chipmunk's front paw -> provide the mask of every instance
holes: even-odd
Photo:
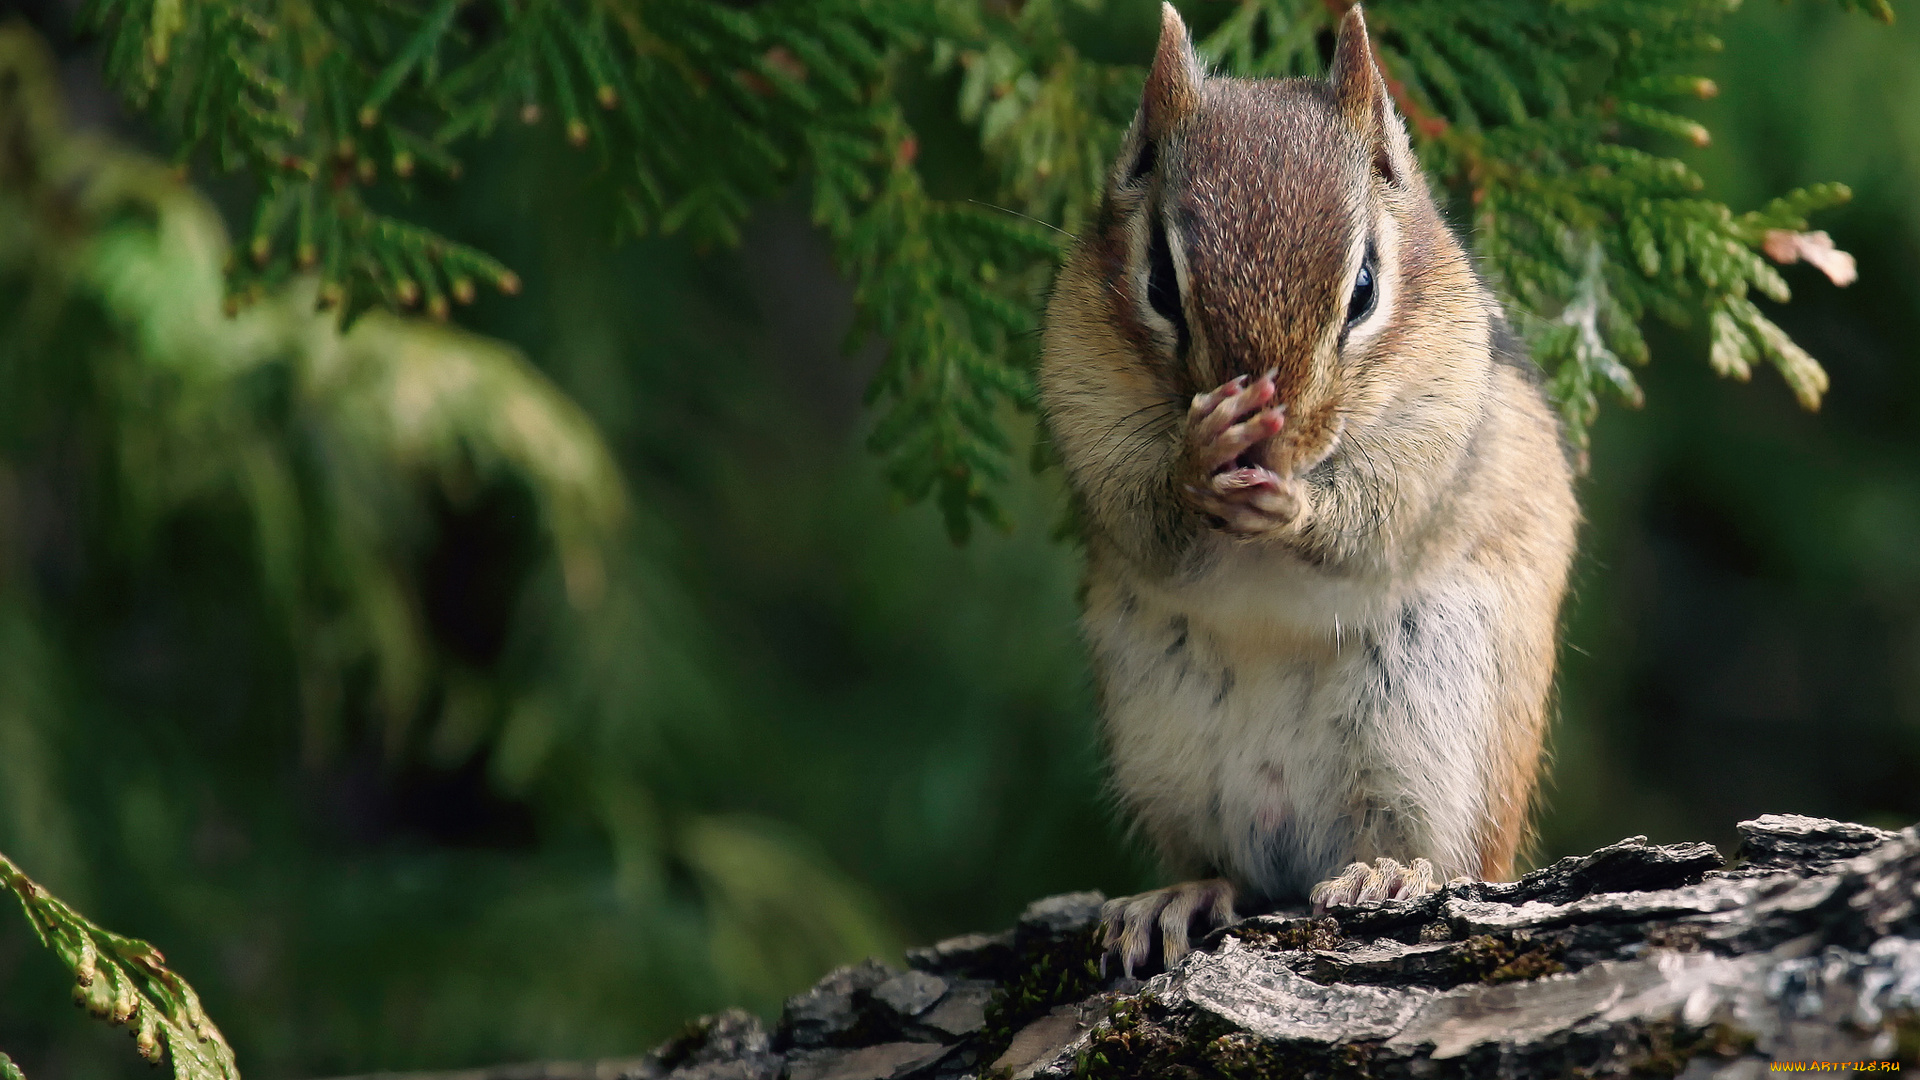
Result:
[[[1141,894],[1107,901],[1102,912],[1102,971],[1105,975],[1108,956],[1118,956],[1126,975],[1133,978],[1136,967],[1143,967],[1150,958],[1157,933],[1161,941],[1162,968],[1170,968],[1191,951],[1191,939],[1197,923],[1201,936],[1213,929],[1236,922],[1234,887],[1226,880],[1216,878],[1183,883]]]
[[[1403,866],[1394,859],[1382,857],[1371,865],[1361,862],[1350,864],[1339,876],[1316,885],[1309,894],[1315,915],[1323,914],[1329,907],[1362,904],[1373,904],[1390,900],[1413,899],[1437,890],[1440,886],[1433,863],[1424,858],[1414,858],[1409,866]]]
[[[1260,463],[1258,448],[1284,426],[1284,407],[1275,403],[1274,371],[1255,380],[1243,375],[1193,399],[1189,411],[1183,461],[1179,476],[1180,496],[1190,507],[1219,521],[1227,531],[1249,535],[1269,532],[1293,521],[1301,511],[1297,487]]]

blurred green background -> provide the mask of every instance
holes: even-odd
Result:
[[[252,1077],[293,1077],[642,1052],[694,1014],[737,1003],[767,1011],[835,963],[966,930],[1003,927],[1030,898],[1068,889],[1136,890],[1156,881],[1103,802],[1087,671],[1074,631],[1077,551],[1049,538],[1063,505],[1057,475],[1021,476],[1009,497],[1017,527],[953,547],[930,508],[897,506],[864,449],[863,388],[879,354],[842,352],[851,303],[798,199],[764,208],[738,250],[701,250],[671,238],[610,245],[606,194],[550,126],[504,132],[423,213],[520,271],[523,295],[483,300],[464,324],[521,352],[389,325],[357,348],[480,357],[489,388],[461,408],[539,418],[543,437],[448,437],[423,449],[360,424],[367,404],[405,391],[378,381],[331,397],[312,390],[332,355],[285,312],[254,315],[244,361],[156,389],[103,375],[138,330],[185,318],[191,276],[152,251],[148,279],[95,286],[84,302],[29,291],[35,269],[12,263],[0,382],[0,850],[103,925],[153,940],[197,987]],[[1859,259],[1860,282],[1839,291],[1804,266],[1786,270],[1796,301],[1768,311],[1832,372],[1825,411],[1807,415],[1770,371],[1741,386],[1711,376],[1703,341],[1661,330],[1640,412],[1611,407],[1597,426],[1538,861],[1638,834],[1732,846],[1734,822],[1764,812],[1803,812],[1898,827],[1920,818],[1920,33],[1912,16],[1889,29],[1820,5],[1755,2],[1728,22],[1717,99],[1696,106],[1716,141],[1689,159],[1736,211],[1815,180],[1849,183],[1856,199],[1817,223]],[[70,1008],[65,977],[18,920],[0,921],[0,1043],[35,1080],[128,1074],[138,1065],[122,1037]],[[101,84],[97,51],[57,0],[21,9],[54,50],[70,125],[164,152]],[[160,400],[208,410],[176,426],[258,446],[257,470],[193,480],[213,450],[153,449],[124,433]],[[934,114],[918,118],[929,158],[967,162],[969,131]],[[182,321],[179,356],[210,364],[198,343],[232,331]],[[261,553],[293,534],[324,536],[285,567]],[[612,545],[605,566],[581,568],[593,544]],[[0,206],[0,252],[20,228]],[[179,387],[216,387],[217,409]],[[236,191],[205,189],[231,213]]]

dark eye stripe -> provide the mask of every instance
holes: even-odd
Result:
[[[1133,165],[1128,173],[1128,182],[1137,182],[1146,177],[1153,171],[1157,157],[1157,145],[1150,140],[1146,140]]]
[[[1375,264],[1377,260],[1370,244],[1356,278],[1346,313],[1346,327],[1350,328],[1373,310],[1377,293]]]
[[[1152,217],[1148,264],[1147,297],[1150,307],[1174,326],[1177,338],[1177,353],[1184,355],[1189,341],[1189,331],[1182,306],[1177,277],[1164,223],[1159,214],[1155,213]]]

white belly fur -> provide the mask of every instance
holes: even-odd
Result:
[[[1256,561],[1234,557],[1198,581],[1183,584],[1094,582],[1085,623],[1101,677],[1115,790],[1175,869],[1185,873],[1220,873],[1258,896],[1295,897],[1355,859],[1428,857],[1445,876],[1477,871],[1476,838],[1488,812],[1484,769],[1494,728],[1495,651],[1491,636],[1498,596],[1486,583],[1458,577],[1396,591],[1383,583],[1336,578],[1315,568],[1269,555]]]

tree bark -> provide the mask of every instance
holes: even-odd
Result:
[[[1286,912],[1254,917],[1212,935],[1172,970],[1143,983],[1101,977],[1094,934],[1101,896],[1084,892],[1037,901],[1012,931],[968,936],[909,953],[905,972],[872,961],[840,969],[789,1002],[776,1031],[738,1010],[702,1021],[622,1074],[622,1080],[956,1080],[960,1077],[1613,1077],[1758,1078],[1782,1063],[1842,1063],[1864,1072],[1920,1066],[1920,826],[1896,833],[1822,819],[1773,815],[1740,824],[1743,841],[1730,868],[1710,844],[1649,845],[1641,836],[1534,871],[1515,883],[1450,885],[1418,901],[1336,910],[1322,919]]]

